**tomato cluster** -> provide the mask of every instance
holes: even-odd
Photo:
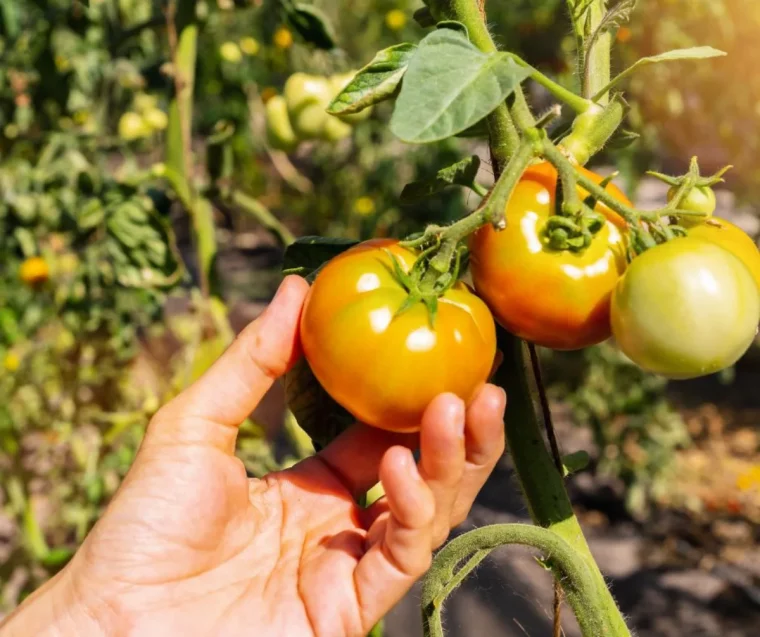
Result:
[[[317,140],[336,142],[351,135],[352,125],[370,116],[372,109],[366,109],[360,113],[339,117],[328,114],[326,109],[332,100],[348,83],[356,73],[350,72],[329,77],[324,77],[298,73],[291,75],[285,83],[282,95],[274,95],[266,101],[267,138],[271,147],[288,152],[295,150],[302,141]]]
[[[331,260],[319,273],[307,298],[301,324],[303,351],[317,379],[332,397],[356,417],[372,426],[399,431],[416,431],[425,407],[438,393],[453,392],[468,402],[489,376],[496,351],[494,318],[515,335],[541,346],[567,350],[583,348],[614,337],[624,353],[642,368],[672,378],[688,378],[713,373],[737,362],[754,340],[760,320],[760,251],[747,235],[725,220],[713,219],[690,228],[687,235],[652,247],[630,261],[625,221],[605,205],[596,204],[595,212],[603,214],[604,222],[588,247],[578,250],[557,250],[551,247],[545,229],[556,208],[557,174],[551,164],[543,163],[528,168],[515,188],[506,210],[506,229],[499,231],[487,224],[472,235],[470,242],[471,272],[476,295],[460,281],[439,298],[435,327],[424,303],[408,305],[409,292],[393,264],[409,274],[418,256],[391,239],[366,242]],[[685,201],[692,211],[712,204],[711,192],[700,191]],[[619,201],[630,204],[624,194],[612,184],[604,186]],[[596,183],[603,182],[600,176],[584,171]],[[589,195],[579,187],[581,199]]]

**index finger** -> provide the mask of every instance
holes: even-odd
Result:
[[[296,276],[289,276],[282,283],[274,299],[261,316],[248,326],[225,352],[201,378],[160,410],[151,426],[152,437],[170,435],[174,439],[213,444],[233,453],[238,426],[249,416],[277,378],[286,372],[300,355],[300,342],[298,334],[301,311],[309,287],[305,280]]]

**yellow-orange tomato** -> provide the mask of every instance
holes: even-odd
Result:
[[[760,252],[756,244],[744,231],[725,219],[714,217],[707,222],[693,227],[689,229],[689,236],[705,239],[722,247],[738,257],[749,269],[759,287],[760,287]]]
[[[42,283],[49,279],[50,271],[48,264],[42,257],[33,257],[27,259],[21,264],[19,274],[22,281],[31,285]]]
[[[390,431],[411,432],[419,429],[424,410],[437,395],[450,391],[469,403],[488,378],[496,352],[495,324],[487,306],[463,284],[457,284],[440,298],[435,326],[431,327],[427,308],[421,302],[397,315],[409,295],[394,275],[390,252],[407,272],[415,262],[415,255],[392,240],[373,240],[359,245],[331,260],[319,273],[306,299],[300,331],[304,354],[317,379],[332,397],[362,422]]]
[[[530,166],[524,173],[522,179],[539,182],[553,194],[556,192],[558,177],[558,173],[552,164],[548,162],[543,162]],[[618,214],[603,203],[599,202],[594,209],[604,215],[607,219],[611,221],[622,230],[628,228],[625,220]],[[626,195],[614,184],[610,182],[606,189],[614,198],[627,205],[632,205]],[[590,179],[596,184],[600,184],[605,179],[600,175],[581,166],[577,167],[581,174]],[[578,191],[581,198],[586,199],[589,195],[588,191],[579,186]]]
[[[482,228],[471,237],[471,269],[476,291],[487,303],[499,323],[518,336],[542,346],[563,350],[580,349],[606,340],[611,334],[609,311],[611,294],[627,263],[624,237],[615,224],[609,221],[595,236],[591,245],[581,252],[557,251],[549,248],[543,234],[544,227],[554,210],[555,191],[547,187],[545,180],[531,178],[536,173],[528,173],[516,186],[506,210],[507,228],[500,232],[489,225]]]

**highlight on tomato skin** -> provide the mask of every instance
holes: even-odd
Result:
[[[611,310],[613,332],[619,347],[630,359],[645,370],[673,379],[688,379],[715,373],[738,362],[754,341],[760,319],[760,293],[751,273],[741,260],[719,245],[697,237],[678,238],[650,249],[634,259],[615,290]]]
[[[689,228],[689,236],[705,239],[722,247],[736,256],[745,264],[752,274],[760,290],[760,251],[754,240],[742,230],[731,222],[721,218],[713,217],[708,222]]]
[[[307,296],[301,320],[300,333],[304,354],[318,381],[331,396],[361,422],[390,431],[413,432],[419,429],[424,410],[438,394],[452,392],[469,403],[489,378],[496,352],[495,324],[487,306],[462,283],[457,283],[439,299],[435,326],[431,327],[428,309],[421,302],[396,315],[409,294],[394,275],[391,254],[407,272],[417,257],[393,240],[381,239],[362,243],[330,261],[319,273]]]
[[[549,162],[544,161],[528,166],[521,179],[539,182],[551,193],[556,193],[558,181],[558,174],[556,168]],[[595,210],[601,213],[622,231],[627,230],[627,223],[623,217],[602,202],[597,202]],[[613,183],[608,183],[605,190],[616,199],[627,206],[632,207],[632,203],[623,191]],[[578,171],[598,185],[606,178],[579,165]],[[588,191],[579,186],[578,191],[581,198],[585,200],[589,195]]]
[[[500,232],[488,225],[477,231],[470,239],[470,267],[476,291],[486,302],[499,323],[517,336],[539,345],[558,350],[574,350],[597,344],[609,338],[611,334],[609,311],[611,294],[627,265],[625,236],[612,220],[608,220],[587,249],[579,252],[553,250],[547,246],[542,231],[550,216],[554,213],[555,193],[549,171],[540,164],[530,168],[516,186],[506,210],[507,228]]]

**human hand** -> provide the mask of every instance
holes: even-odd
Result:
[[[430,565],[432,551],[444,542],[451,528],[465,519],[474,499],[503,452],[505,394],[498,388],[486,385],[467,409],[457,396],[442,394],[428,406],[419,435],[394,434],[356,424],[320,453],[287,470],[251,480],[234,452],[238,425],[251,413],[276,378],[282,375],[299,356],[298,323],[308,285],[300,278],[288,277],[265,313],[247,328],[205,376],[165,407],[152,420],[135,462],[117,494],[70,564],[10,617],[0,632],[5,635],[258,635],[270,637],[333,636],[364,636],[401,598]],[[380,479],[387,495],[368,509],[357,507],[354,499],[371,488]],[[412,457],[414,447],[421,451],[419,464]]]

